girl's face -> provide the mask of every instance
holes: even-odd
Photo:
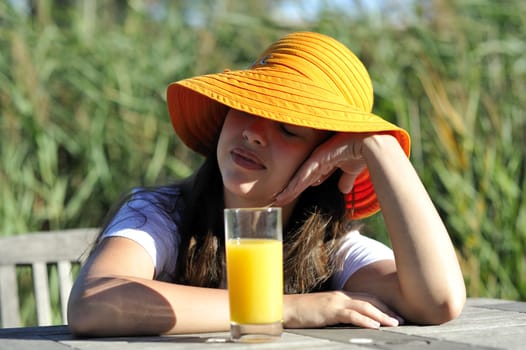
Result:
[[[230,109],[227,115],[218,141],[217,156],[225,190],[225,207],[259,207],[271,204],[275,195],[281,191],[288,183],[298,168],[310,154],[314,148],[329,136],[329,132],[277,122],[236,110]]]

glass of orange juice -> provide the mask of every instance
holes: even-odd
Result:
[[[283,287],[283,260],[281,208],[274,208],[236,208],[224,210],[226,250],[227,283],[229,296],[231,328],[231,337],[233,341],[244,342],[259,342],[279,339],[282,333]]]

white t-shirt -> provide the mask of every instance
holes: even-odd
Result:
[[[170,187],[163,187],[155,191],[135,191],[133,199],[125,203],[119,210],[100,238],[112,237],[116,236],[129,238],[143,247],[150,256],[155,267],[155,279],[171,281],[177,260],[178,250],[181,240],[178,229],[181,213],[183,207],[181,189],[175,185]],[[362,235],[357,230],[347,233],[338,253],[344,255],[344,262],[342,270],[335,272],[331,280],[331,287],[336,290],[341,289],[350,276],[361,268],[377,261],[384,260],[395,260],[392,250],[382,243]]]

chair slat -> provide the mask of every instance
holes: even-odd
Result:
[[[70,292],[72,288],[73,277],[71,269],[73,265],[68,261],[58,261],[57,265],[59,280],[60,297],[62,320],[62,324],[67,324],[67,305]]]
[[[0,266],[0,316],[3,327],[20,327],[20,320],[19,303],[16,273],[16,269],[14,265],[7,265],[5,266]]]
[[[48,278],[47,267],[46,263],[42,262],[38,262],[33,264],[33,272],[34,288],[37,310],[37,314],[38,324],[44,326],[52,324],[51,310]]]

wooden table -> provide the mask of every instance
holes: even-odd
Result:
[[[345,349],[475,349],[526,349],[526,302],[520,302],[490,299],[469,299],[465,309],[458,319],[439,326],[418,326],[406,325],[398,327],[375,330],[362,329],[353,327],[336,327],[316,329],[286,330],[281,340],[272,343],[250,344],[237,344],[228,341],[228,333],[196,334],[167,336],[100,338],[82,339],[73,337],[66,326],[12,328],[0,329],[0,350],[18,350],[27,349],[54,350],[91,349],[102,350],[195,349],[326,349],[330,350]]]

